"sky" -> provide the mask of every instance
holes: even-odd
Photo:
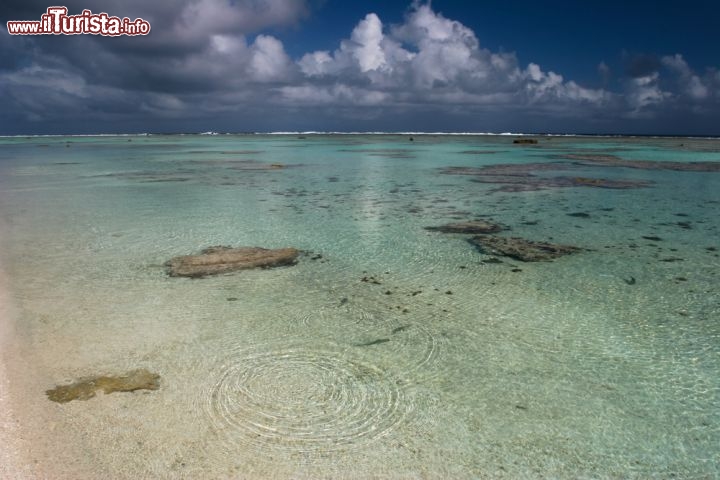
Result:
[[[148,36],[52,35],[9,35],[6,21],[38,20],[52,4],[33,0],[2,0],[0,12],[0,135],[165,132],[365,131],[496,132],[691,135],[720,135],[720,42],[717,34],[720,5],[715,1],[496,1],[436,0],[432,1],[248,0],[65,0],[70,16],[83,10],[148,21],[152,28]]]

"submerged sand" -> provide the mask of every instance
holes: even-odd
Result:
[[[11,412],[9,399],[7,393],[9,386],[4,365],[0,362],[0,443],[3,447],[0,451],[0,476],[3,478],[20,478],[22,471],[17,453],[16,439],[18,436],[18,423]]]
[[[9,294],[5,277],[0,268],[0,444],[4,448],[0,448],[0,478],[7,479],[33,478],[37,476],[29,465],[24,464],[21,458],[20,451],[26,447],[22,438],[20,422],[15,413],[10,395],[10,383],[6,366],[6,361],[12,341],[13,329]]]
[[[35,366],[27,363],[27,355],[23,354],[24,346],[17,330],[17,311],[13,302],[8,278],[4,272],[2,260],[0,257],[0,447],[0,478],[4,480],[63,479],[75,479],[92,478],[79,463],[82,457],[73,453],[73,448],[66,445],[57,445],[53,432],[55,423],[50,420],[53,413],[36,402],[27,402],[26,397],[35,393],[42,383]],[[68,468],[58,466],[58,462],[68,461]]]

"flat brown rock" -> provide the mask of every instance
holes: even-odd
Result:
[[[481,220],[477,220],[473,221],[470,221],[446,224],[441,226],[425,227],[426,230],[433,231],[438,231],[444,233],[478,234],[483,234],[496,233],[506,229],[504,226],[497,224]]]
[[[558,257],[578,252],[583,249],[572,246],[542,242],[535,242],[516,237],[504,237],[489,235],[482,235],[471,238],[469,241],[483,251],[490,254],[510,257],[524,262],[548,261]]]
[[[176,276],[197,278],[240,270],[258,268],[266,268],[289,265],[293,265],[300,252],[294,248],[268,249],[257,247],[241,247],[235,248],[224,246],[215,246],[203,250],[200,254],[174,257],[165,264],[169,276]]]
[[[76,382],[69,385],[58,386],[51,390],[46,391],[48,398],[52,401],[60,403],[65,403],[74,400],[86,400],[95,397],[97,391],[101,390],[106,394],[117,392],[131,392],[142,389],[155,390],[159,389],[159,383],[160,375],[152,373],[145,369],[139,369],[120,376],[98,376],[85,378],[81,379]]]

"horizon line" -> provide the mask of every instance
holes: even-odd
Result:
[[[678,134],[598,133],[582,133],[494,132],[447,132],[437,131],[433,132],[417,131],[250,131],[228,132],[205,131],[203,132],[146,132],[124,133],[96,133],[62,134],[26,134],[0,135],[0,138],[28,138],[77,137],[109,137],[193,135],[216,136],[225,135],[229,136],[254,135],[385,135],[392,136],[405,135],[428,136],[528,136],[551,137],[593,137],[616,138],[680,138],[719,139],[720,135]]]

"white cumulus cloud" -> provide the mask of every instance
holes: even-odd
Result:
[[[354,45],[351,49],[353,55],[356,59],[362,72],[366,72],[372,70],[377,70],[386,65],[386,58],[381,44],[383,39],[382,27],[382,23],[376,14],[370,12],[355,28],[352,33],[351,38]]]
[[[672,56],[666,56],[661,59],[663,65],[677,75],[682,92],[691,98],[697,100],[703,100],[709,96],[710,90],[700,77],[693,72],[680,53]]]
[[[626,84],[626,100],[631,109],[629,116],[638,117],[649,116],[650,113],[642,111],[649,107],[656,106],[661,104],[672,97],[672,93],[662,90],[659,84],[660,75],[657,71],[647,75],[630,79]]]
[[[334,52],[318,51],[305,54],[297,63],[305,78],[304,89],[319,88],[319,93],[305,98],[339,98],[338,92],[342,90],[346,99],[351,93],[343,89],[356,89],[358,97],[367,97],[369,85],[384,102],[403,104],[410,102],[418,104],[447,102],[466,103],[470,106],[487,104],[489,98],[496,104],[505,102],[538,104],[551,101],[600,105],[612,97],[608,92],[585,88],[553,72],[543,72],[539,65],[531,63],[525,69],[521,68],[514,53],[498,53],[482,48],[474,32],[460,22],[448,19],[433,10],[429,4],[415,4],[402,24],[386,27],[375,13],[370,13],[355,26],[348,39],[343,40]],[[344,87],[334,92],[326,86],[328,81]],[[322,77],[323,84],[314,86],[317,77]]]
[[[290,72],[292,63],[289,57],[285,52],[282,43],[274,37],[265,35],[259,35],[255,40],[251,48],[252,52],[249,68],[250,73],[254,79],[262,81],[276,81],[285,80]]]

